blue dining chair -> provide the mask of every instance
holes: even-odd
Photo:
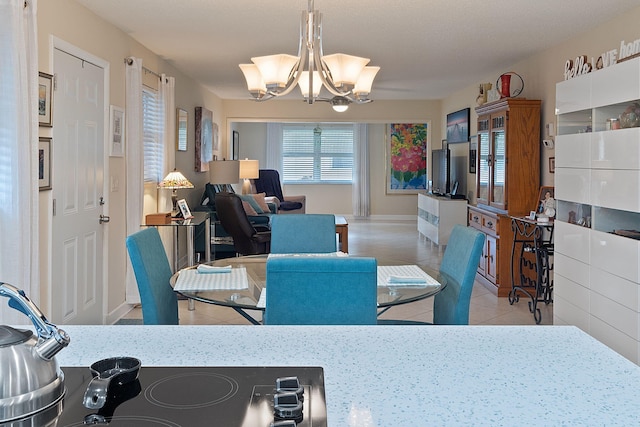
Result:
[[[264,317],[264,325],[376,325],[377,309],[377,263],[375,258],[315,256],[299,257],[284,257],[269,258],[266,267],[266,305]]]
[[[280,214],[271,216],[271,253],[328,253],[337,251],[335,220],[335,216],[331,214]]]
[[[433,323],[443,325],[469,325],[469,310],[471,295],[476,273],[483,247],[485,237],[483,233],[471,227],[466,227],[458,224],[454,226],[444,253],[439,272],[447,279],[446,287],[434,297],[434,306]]]
[[[126,245],[136,279],[141,300],[144,325],[175,325],[179,324],[177,297],[170,284],[170,279],[172,275],[171,268],[158,231],[155,227],[149,227],[132,234],[126,238]]]

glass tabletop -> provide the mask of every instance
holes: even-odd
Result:
[[[244,310],[257,310],[264,311],[264,306],[259,305],[260,297],[266,283],[266,267],[267,255],[253,255],[240,257],[220,259],[207,264],[219,267],[230,266],[234,268],[246,268],[248,288],[241,290],[181,291],[177,292],[187,298],[203,302]],[[420,266],[421,269],[439,282],[439,286],[407,285],[377,286],[377,298],[378,308],[386,308],[421,300],[433,296],[441,291],[446,285],[447,281],[445,276],[441,275],[438,271]],[[174,286],[180,271],[172,276],[170,285]]]

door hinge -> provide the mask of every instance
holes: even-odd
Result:
[[[53,78],[53,90],[56,91],[57,89],[57,74],[54,73]]]
[[[52,216],[55,216],[56,214],[56,199],[53,199],[52,202],[53,202],[52,205]]]

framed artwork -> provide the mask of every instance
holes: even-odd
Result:
[[[38,160],[38,167],[39,189],[40,191],[45,190],[51,190],[51,143],[52,139],[47,137],[39,137]]]
[[[477,135],[475,135],[470,137],[469,150],[469,173],[471,174],[475,174],[476,172],[477,158]]]
[[[204,172],[209,171],[209,162],[213,160],[213,135],[214,131],[213,124],[213,112],[203,107],[195,107],[195,171],[200,172]],[[217,124],[216,126],[216,135],[217,133]]]
[[[231,160],[239,160],[239,132],[234,130],[232,134],[232,153]]]
[[[553,186],[542,186],[539,191],[538,202],[538,206],[536,210],[539,213],[544,213],[549,216],[554,216],[556,207],[554,195],[555,195],[554,188]]]
[[[187,151],[187,139],[188,131],[187,133],[188,121],[188,113],[185,109],[177,108],[176,113],[176,147],[177,151]]]
[[[453,113],[447,114],[447,119],[446,123],[447,129],[446,134],[448,144],[469,142],[469,130],[470,112],[470,108],[465,108],[467,109],[460,110]]]
[[[549,160],[549,172],[551,173],[555,173],[555,157],[550,157]]]
[[[52,127],[52,99],[53,93],[52,88],[53,76],[47,73],[39,72],[38,99],[38,112],[39,126]]]
[[[124,157],[125,144],[124,133],[124,126],[125,114],[122,108],[111,105],[110,107],[109,148],[109,155],[112,157]]]
[[[190,211],[190,210],[186,201],[186,199],[181,199],[177,201],[177,205],[183,218],[188,219],[193,218],[193,216]]]
[[[427,152],[429,133],[429,123],[413,124],[405,124],[389,124],[387,128],[387,141],[386,145],[387,157],[386,190],[387,194],[416,194],[427,189]]]

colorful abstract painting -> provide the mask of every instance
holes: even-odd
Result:
[[[388,132],[387,157],[388,161],[387,168],[387,193],[401,193],[414,194],[427,189],[427,153],[429,129],[427,122],[422,124],[389,124]]]

